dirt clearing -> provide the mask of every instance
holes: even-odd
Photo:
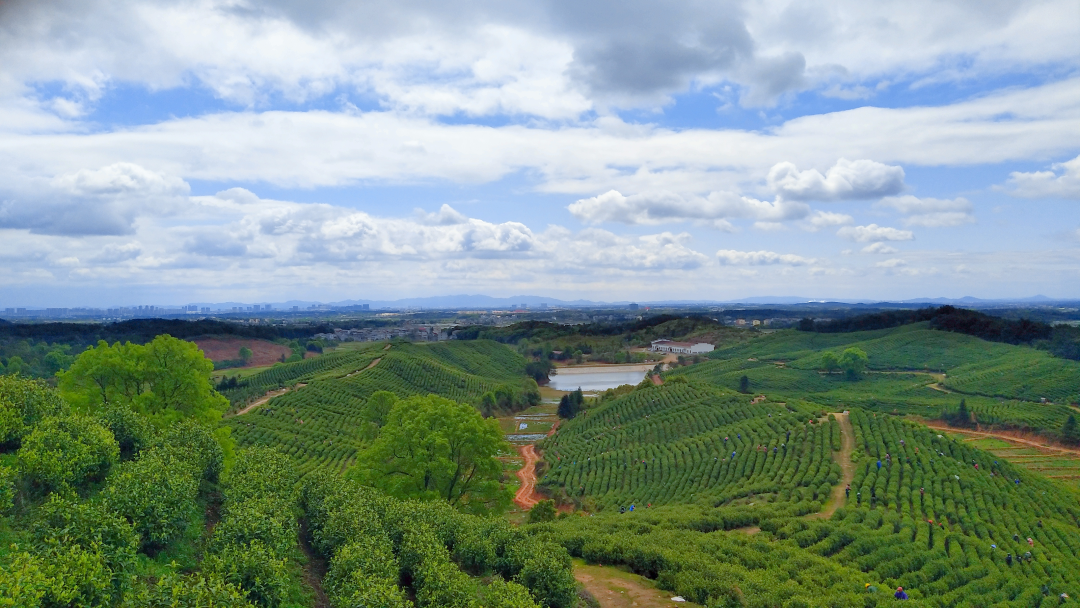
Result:
[[[847,412],[833,414],[840,426],[841,438],[841,449],[836,458],[842,470],[842,479],[833,489],[831,496],[822,511],[807,516],[808,519],[828,519],[841,507],[846,503],[846,489],[854,479],[855,466],[851,459],[854,448],[854,432]]]
[[[252,352],[252,357],[245,367],[254,367],[269,366],[281,361],[283,356],[287,358],[292,355],[292,351],[289,347],[264,340],[237,338],[202,338],[193,340],[208,358],[215,362],[239,359],[239,351],[241,347],[248,347]]]
[[[689,607],[697,608],[698,605],[688,602],[677,602],[670,600],[674,594],[658,589],[652,580],[617,568],[586,564],[579,560],[575,560],[574,565],[575,578],[596,598],[602,608],[638,608]]]

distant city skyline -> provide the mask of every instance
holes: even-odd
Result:
[[[459,293],[543,293],[563,300],[726,301],[752,294],[799,294],[811,299],[1024,298],[1080,299],[1080,17],[1075,0],[1042,0],[1022,3],[805,1],[616,3],[507,2],[358,4],[338,0],[241,2],[17,0],[0,4],[0,307],[116,306],[123,302],[342,301],[360,294],[384,301]]]

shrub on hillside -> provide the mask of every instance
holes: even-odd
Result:
[[[224,462],[224,452],[210,427],[190,418],[173,423],[165,432],[162,438],[163,447],[176,454],[181,459],[191,464],[199,478],[216,482],[221,474]]]
[[[10,375],[0,375],[0,451],[18,446],[23,437],[39,422],[48,416],[60,416],[68,408],[55,392],[41,381]]]
[[[243,590],[249,602],[264,608],[278,608],[285,605],[289,602],[292,584],[288,558],[283,557],[273,549],[259,541],[255,541],[247,545],[228,545],[208,555],[203,562],[203,572]]]
[[[102,499],[114,510],[132,522],[141,539],[142,548],[151,550],[165,545],[179,537],[188,526],[195,510],[199,484],[193,472],[193,465],[159,449],[143,452],[137,460],[121,464],[116,472],[110,477],[101,493]]]
[[[46,491],[52,491],[65,487],[79,487],[90,481],[101,479],[118,459],[119,447],[111,432],[88,416],[65,416],[46,418],[24,438],[18,453],[18,466],[21,473],[35,486]]]
[[[97,416],[98,422],[110,430],[117,442],[120,450],[120,457],[125,460],[131,459],[141,450],[151,445],[154,439],[155,431],[148,419],[123,406],[114,406],[104,411]]]

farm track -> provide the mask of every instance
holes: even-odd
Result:
[[[809,515],[807,519],[829,519],[841,507],[846,503],[845,489],[854,480],[855,466],[851,459],[854,449],[854,431],[849,419],[848,412],[833,414],[840,426],[841,438],[841,449],[837,458],[842,470],[842,479],[833,489],[831,498],[821,512]]]
[[[930,428],[951,433],[966,435],[972,438],[964,441],[969,441],[979,438],[994,438],[1011,443],[1039,449],[1051,454],[1066,454],[1071,456],[1080,457],[1080,448],[1073,448],[1051,444],[1045,441],[1037,441],[1020,436],[1020,433],[1004,431],[992,432],[961,429],[951,427],[939,421],[924,420],[924,424]]]
[[[540,458],[533,444],[518,446],[518,452],[524,460],[524,465],[515,473],[521,482],[521,486],[515,495],[514,501],[520,509],[527,510],[544,498],[535,491],[537,481],[535,467]],[[548,432],[545,436],[549,437],[555,433],[561,420],[557,420]]]
[[[297,389],[302,388],[307,385],[304,383],[298,383],[290,387],[270,391],[255,401],[236,412],[232,414],[228,414],[222,417],[227,418],[235,416],[239,416],[248,413],[254,409],[266,403],[273,398]]]
[[[307,386],[307,383],[298,383],[290,387],[270,391],[262,397],[235,413],[225,415],[224,418],[243,415],[264,404],[276,397],[297,389]],[[346,375],[345,377],[350,377],[375,367],[381,360],[381,358],[376,358],[363,368]],[[390,347],[388,344],[384,350]]]

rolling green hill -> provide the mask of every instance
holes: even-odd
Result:
[[[432,344],[396,343],[386,351],[382,343],[359,351],[342,353],[341,357],[330,355],[274,368],[255,377],[276,373],[292,382],[307,382],[306,386],[273,398],[264,406],[226,421],[239,445],[275,445],[296,459],[302,475],[321,468],[340,471],[352,461],[363,443],[362,406],[375,391],[390,391],[402,397],[418,394],[435,394],[468,403],[478,402],[480,395],[505,385],[516,392],[520,406],[526,405],[528,382],[524,373],[525,360],[506,346],[488,341],[452,342]],[[268,389],[288,384],[273,383],[268,379],[261,384]]]

